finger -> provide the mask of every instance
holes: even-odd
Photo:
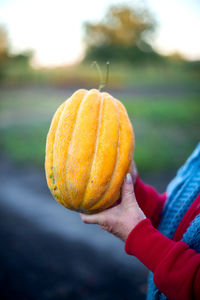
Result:
[[[125,194],[132,194],[134,189],[133,188],[133,184],[132,177],[130,173],[127,173],[123,183],[122,190],[122,195]]]
[[[96,224],[101,225],[102,223],[102,215],[100,213],[98,214],[89,215],[81,213],[80,214],[81,218],[84,223],[89,224]]]
[[[131,202],[135,201],[135,198],[134,191],[132,178],[130,173],[128,173],[125,178],[124,182],[122,186],[122,203],[129,201],[130,202],[131,200]]]

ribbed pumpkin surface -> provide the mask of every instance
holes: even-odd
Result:
[[[47,138],[45,166],[47,182],[52,194],[59,203],[72,210],[88,213],[94,213],[105,209],[112,205],[120,196],[120,189],[125,175],[129,170],[132,160],[134,141],[133,131],[126,110],[120,101],[117,100],[107,93],[102,93],[97,90],[94,89],[90,90],[79,90],[75,93],[57,109],[52,121]]]

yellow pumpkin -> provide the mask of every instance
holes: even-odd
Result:
[[[104,210],[114,204],[120,195],[120,190],[124,177],[131,167],[134,143],[134,136],[132,127],[125,108],[122,103],[105,92],[102,93],[95,89],[87,90],[81,89],[76,92],[58,108],[52,120],[47,138],[46,147],[45,167],[47,183],[53,195],[58,202],[69,209],[90,214]]]

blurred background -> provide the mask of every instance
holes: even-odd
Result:
[[[1,183],[0,198],[0,299],[116,299],[145,299],[147,271],[138,260],[125,254],[123,243],[94,226],[82,224],[78,214],[67,210],[55,202],[47,188],[44,173],[44,161],[46,137],[52,116],[59,105],[79,88],[98,88],[100,81],[98,71],[91,65],[94,60],[99,63],[104,77],[106,69],[106,61],[110,61],[109,82],[104,89],[123,102],[126,107],[135,131],[136,143],[134,156],[141,178],[163,192],[177,170],[187,158],[199,141],[200,111],[200,43],[199,39],[200,17],[200,2],[196,0],[175,0],[117,1],[103,0],[95,2],[91,0],[80,1],[48,0],[0,0],[0,162],[1,168],[0,179]]]

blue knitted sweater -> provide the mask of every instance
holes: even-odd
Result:
[[[178,226],[182,219],[185,214],[193,202],[200,192],[200,142],[195,150],[185,163],[179,170],[176,176],[168,186],[167,191],[168,199],[163,209],[162,214],[161,221],[158,230],[164,235],[172,239]],[[198,215],[193,221],[188,228],[186,232],[183,236],[182,240],[187,243],[189,247],[200,253],[200,215]],[[150,273],[148,281],[149,286],[148,291],[147,300],[151,300],[160,299],[164,300],[168,299],[158,290],[153,281],[153,275],[154,274]]]

